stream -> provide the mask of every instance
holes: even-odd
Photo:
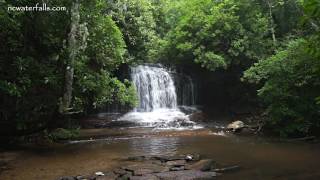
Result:
[[[129,156],[144,155],[170,155],[190,153],[199,153],[202,157],[211,158],[222,164],[231,165],[239,165],[241,169],[234,172],[223,174],[219,179],[306,179],[320,179],[319,166],[320,168],[319,144],[295,143],[290,143],[256,137],[237,136],[226,133],[220,133],[212,129],[187,130],[183,131],[160,131],[156,132],[151,129],[146,128],[130,129],[106,130],[108,129],[91,130],[83,133],[104,133],[107,138],[76,141],[72,141],[49,148],[30,147],[7,153],[2,153],[1,157],[10,156],[10,153],[15,154],[15,158],[9,162],[10,169],[2,172],[0,175],[0,179],[17,180],[56,179],[59,177],[69,175],[88,174],[93,172],[110,170],[123,165],[123,159]],[[125,135],[112,137],[115,132],[113,131],[121,132]]]

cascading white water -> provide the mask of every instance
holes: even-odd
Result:
[[[194,122],[190,121],[187,115],[180,111],[177,106],[177,96],[175,87],[173,79],[169,72],[165,68],[161,66],[139,65],[139,66],[131,68],[131,76],[132,80],[136,87],[139,100],[139,105],[131,112],[124,115],[120,120],[131,121],[135,122],[144,126],[153,127],[161,129],[177,129],[194,128],[198,128],[201,126],[196,126]]]
[[[134,110],[141,112],[149,112],[156,109],[164,108],[168,108],[172,109],[177,108],[177,97],[175,88],[173,80],[169,73],[165,69],[161,67],[144,66],[140,65],[132,68],[132,72],[131,76],[134,84],[136,85],[137,92],[139,99],[140,105]]]

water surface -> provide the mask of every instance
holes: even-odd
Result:
[[[212,158],[222,165],[241,165],[241,170],[223,175],[218,179],[302,179],[320,179],[320,168],[319,144],[297,143],[289,143],[255,137],[241,137],[212,130],[207,129],[179,131],[154,131],[150,129],[118,129],[118,134],[97,140],[92,139],[72,142],[54,147],[49,148],[23,149],[19,151],[17,158],[10,163],[11,169],[0,174],[0,179],[24,180],[43,179],[55,179],[60,176],[67,175],[87,174],[92,172],[109,170],[124,164],[123,159],[129,156],[142,155],[170,155],[190,153],[199,153],[205,158]]]

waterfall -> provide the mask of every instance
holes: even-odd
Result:
[[[181,98],[182,102],[181,103],[182,106],[190,106],[195,105],[196,102],[195,97],[196,99],[195,92],[195,87],[193,81],[190,76],[185,76],[183,79],[182,87],[180,87],[182,92]]]
[[[160,67],[145,66],[139,65],[141,66],[133,67],[132,70],[131,77],[136,87],[139,100],[139,106],[134,110],[141,112],[149,112],[153,110],[163,108],[167,108],[172,109],[177,108],[177,98],[176,91],[173,80],[169,73],[164,68]]]
[[[177,97],[175,84],[171,74],[168,70],[160,65],[139,65],[131,68],[131,77],[133,82],[136,87],[137,93],[139,100],[139,105],[133,111],[126,114],[118,120],[131,121],[146,127],[151,127],[159,129],[181,129],[200,128],[195,123],[189,120],[189,116],[184,113],[180,111],[177,105]]]

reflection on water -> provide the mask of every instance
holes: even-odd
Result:
[[[11,163],[11,169],[0,174],[0,179],[9,180],[31,180],[38,179],[45,180],[55,179],[60,176],[67,175],[71,175],[84,174],[92,172],[109,170],[116,167],[122,166],[123,161],[120,160],[129,156],[142,155],[168,155],[192,153],[199,153],[205,158],[211,158],[220,164],[227,165],[232,165],[236,164],[241,166],[241,170],[236,172],[225,174],[218,179],[227,180],[242,179],[249,180],[272,179],[291,180],[320,179],[320,158],[319,154],[320,144],[294,143],[284,143],[253,137],[240,137],[231,135],[223,136],[221,132],[214,133],[207,130],[197,130],[199,131],[169,132],[162,132],[158,134],[141,135],[133,137],[124,136],[123,138],[104,139],[97,141],[92,141],[70,144],[60,147],[53,148],[43,152],[32,150],[23,150],[21,157]]]
[[[139,139],[133,139],[133,140],[129,142],[130,146],[130,152],[136,152],[138,156],[139,155],[174,155],[177,151],[177,147],[179,143],[179,138],[177,137],[168,138],[162,137],[155,137],[153,138],[146,138],[142,141]]]

